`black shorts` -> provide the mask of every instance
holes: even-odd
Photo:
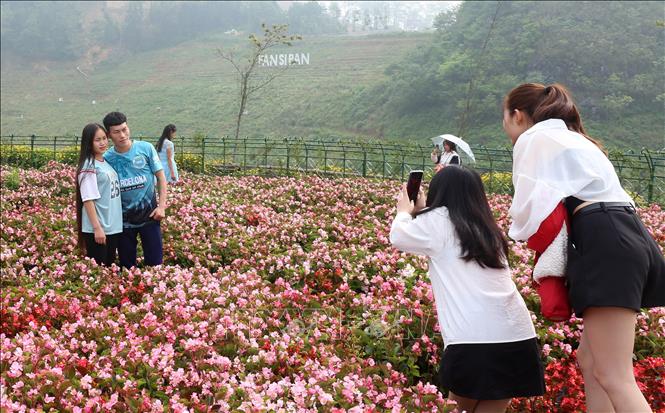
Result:
[[[461,344],[450,344],[443,353],[438,378],[441,386],[459,396],[477,400],[494,400],[507,399],[515,397],[527,397],[543,395],[545,391],[544,374],[540,348],[536,338],[521,341],[502,343]]]
[[[94,259],[98,265],[110,266],[115,262],[117,247],[121,234],[106,235],[106,244],[96,244],[94,237],[94,233],[83,233],[86,247],[86,256]]]
[[[609,207],[595,209],[589,212],[582,210],[573,216],[568,249],[568,263],[566,273],[570,301],[577,317],[582,317],[586,307],[622,307],[636,310],[665,305],[665,259],[661,250],[631,207]]]

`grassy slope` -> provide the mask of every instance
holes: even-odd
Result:
[[[245,36],[214,35],[168,48],[104,62],[93,69],[83,69],[89,76],[88,80],[76,70],[77,63],[20,64],[3,58],[1,78],[1,134],[78,135],[87,122],[100,122],[105,113],[116,109],[127,113],[134,136],[158,136],[166,123],[175,123],[183,136],[192,136],[197,130],[213,136],[230,135],[234,132],[237,89],[233,68],[217,55],[216,48],[234,49],[248,44]],[[425,112],[405,118],[392,118],[370,108],[354,108],[364,115],[350,123],[343,114],[354,95],[386,78],[383,71],[389,64],[400,61],[411,50],[429,41],[430,34],[392,34],[367,36],[321,36],[307,38],[288,50],[294,52],[310,52],[310,66],[293,66],[249,105],[240,134],[250,136],[380,136],[377,124],[383,124],[386,138],[423,139],[445,131],[457,131],[454,120],[439,119]],[[610,124],[587,122],[588,130],[610,147],[631,147],[636,150],[643,145],[653,148],[665,147],[664,125],[648,116],[630,118]],[[492,127],[471,128],[472,140],[494,146],[508,144],[502,129],[498,112],[497,121]],[[633,146],[636,132],[641,143]]]
[[[179,134],[191,136],[196,130],[215,135],[233,134],[237,92],[233,70],[215,53],[218,47],[231,48],[244,45],[248,42],[241,36],[215,35],[169,48],[105,62],[90,71],[87,81],[76,69],[76,63],[48,63],[40,68],[3,61],[1,92],[1,134],[79,134],[85,123],[101,120],[105,112],[119,109],[127,114],[134,135],[154,136],[160,134],[165,124],[173,122],[179,127]],[[293,66],[269,87],[268,91],[251,103],[241,133],[245,135],[355,135],[354,126],[345,124],[337,109],[342,102],[357,92],[358,88],[386,78],[383,73],[386,66],[400,59],[407,51],[430,39],[428,34],[312,37],[293,46],[290,50],[311,53],[310,66]]]

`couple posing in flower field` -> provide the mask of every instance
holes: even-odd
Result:
[[[568,321],[572,311],[584,321],[584,329],[577,353],[578,363],[583,375],[588,412],[652,412],[636,382],[632,364],[636,319],[640,309],[665,305],[665,260],[657,244],[636,214],[633,200],[622,187],[614,169],[599,143],[587,135],[576,106],[568,90],[560,85],[523,84],[512,90],[504,99],[503,127],[514,146],[513,179],[515,191],[510,212],[513,222],[508,234],[515,240],[525,241],[536,253],[533,277],[541,297],[541,313],[553,321]],[[391,243],[399,250],[429,256],[429,274],[445,346],[439,372],[441,383],[462,412],[504,412],[513,397],[540,396],[546,391],[539,347],[531,316],[511,277],[508,259],[508,242],[494,219],[479,174],[463,166],[448,165],[435,174],[430,183],[427,196],[421,191],[415,202],[411,200],[405,186],[400,194],[390,235]]]
[[[115,262],[117,249],[121,267],[130,268],[136,265],[137,245],[137,235],[141,237],[145,265],[160,265],[163,260],[163,249],[160,222],[165,216],[167,196],[167,182],[177,182],[177,170],[170,151],[167,166],[168,176],[153,145],[147,142],[131,140],[126,116],[119,112],[110,112],[103,120],[104,126],[94,123],[86,125],[82,133],[76,183],[77,226],[80,248],[99,264],[110,265]],[[167,125],[157,146],[172,149],[172,145],[165,144],[166,139],[170,140],[175,132],[175,125]],[[113,147],[108,149],[108,137],[113,141]],[[155,189],[157,183],[158,197]]]

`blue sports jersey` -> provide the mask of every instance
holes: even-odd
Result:
[[[150,222],[156,222],[149,216],[158,205],[155,187],[155,173],[163,169],[157,152],[151,143],[140,141],[133,141],[131,148],[126,153],[117,153],[113,147],[103,155],[107,162],[114,168],[118,175],[120,183],[123,217],[123,227],[128,228],[138,228]]]

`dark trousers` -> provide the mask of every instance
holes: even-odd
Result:
[[[121,234],[106,235],[106,244],[96,244],[93,233],[83,233],[86,249],[86,256],[94,259],[98,265],[102,265],[109,266],[115,262],[116,256],[116,252]]]
[[[128,268],[136,266],[137,248],[137,234],[141,239],[145,265],[153,266],[162,264],[163,260],[163,249],[161,228],[159,222],[155,223],[150,223],[138,228],[124,228],[118,244],[118,250],[121,267]]]

